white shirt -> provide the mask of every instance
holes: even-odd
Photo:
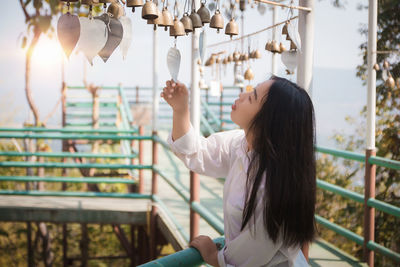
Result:
[[[242,266],[256,267],[261,266],[309,266],[301,252],[299,247],[286,247],[282,245],[282,240],[278,239],[275,243],[270,239],[263,222],[263,206],[262,202],[264,183],[262,182],[257,195],[257,203],[254,215],[256,219],[256,224],[249,227],[254,221],[253,216],[241,232],[242,216],[246,189],[247,171],[250,153],[246,154],[247,142],[243,130],[234,130],[215,133],[206,138],[195,132],[192,126],[185,135],[174,141],[172,139],[172,134],[170,134],[167,141],[175,155],[191,170],[199,174],[214,177],[225,177],[225,181],[223,193],[223,202],[225,245],[218,253],[218,262],[221,267]]]

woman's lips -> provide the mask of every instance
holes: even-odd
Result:
[[[234,104],[232,104],[232,110],[236,110],[236,105]]]

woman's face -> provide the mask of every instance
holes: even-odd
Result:
[[[255,87],[253,91],[249,92],[244,92],[239,94],[239,98],[235,100],[234,104],[232,106],[231,117],[232,121],[246,131],[249,127],[252,120],[257,113],[260,109],[263,103],[262,102],[263,98],[268,91],[270,87],[274,80],[268,80],[259,84]]]

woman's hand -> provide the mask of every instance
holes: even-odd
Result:
[[[200,235],[192,240],[189,245],[192,247],[196,248],[200,253],[203,259],[206,263],[216,267],[219,267],[218,260],[218,250],[216,244],[212,241],[210,237],[202,235]]]
[[[161,95],[172,108],[175,112],[180,112],[187,111],[188,109],[188,91],[185,85],[181,83],[177,82],[175,82],[172,80],[168,80],[166,83],[166,87],[163,88],[163,92],[161,92]]]

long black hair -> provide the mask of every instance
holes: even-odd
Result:
[[[295,84],[283,78],[272,76],[273,82],[268,91],[262,99],[262,106],[251,122],[248,133],[251,133],[253,152],[247,172],[246,193],[241,231],[246,225],[253,215],[256,207],[257,192],[264,174],[266,175],[264,191],[264,225],[271,239],[276,242],[279,236],[283,240],[283,244],[287,246],[300,245],[312,241],[315,234],[315,222],[314,217],[316,197],[316,181],[315,158],[315,124],[313,104],[307,92]]]

